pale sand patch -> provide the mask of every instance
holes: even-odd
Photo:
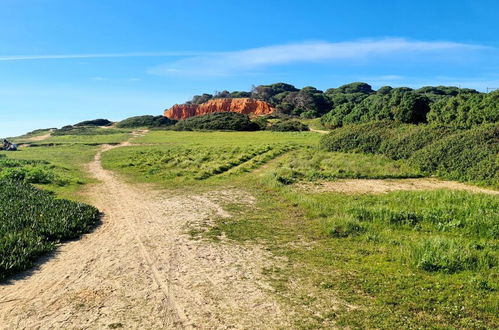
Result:
[[[495,195],[499,195],[499,191],[490,189],[482,188],[466,184],[453,181],[447,181],[430,178],[420,178],[416,179],[351,179],[332,181],[322,181],[314,183],[300,183],[296,185],[299,189],[314,192],[336,192],[348,194],[382,194],[394,191],[404,190],[411,191],[444,189],[466,191],[474,193],[482,193]]]

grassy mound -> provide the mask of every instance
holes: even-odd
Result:
[[[112,122],[106,119],[95,119],[93,120],[83,121],[74,125],[74,126],[78,127],[89,126],[108,126],[112,125]]]
[[[180,121],[175,125],[175,129],[180,131],[201,130],[221,130],[244,131],[255,131],[260,129],[259,125],[251,121],[247,115],[231,112],[221,112],[188,118]]]
[[[408,159],[410,163],[416,166],[425,174],[436,174],[442,177],[456,180],[476,182],[499,187],[499,124],[489,124],[478,126],[469,130],[458,130],[450,128],[435,127],[427,125],[401,125],[391,122],[373,122],[365,124],[348,126],[338,129],[323,137],[320,145],[325,149],[331,151],[358,152],[382,154],[394,159]]]
[[[116,127],[121,128],[129,128],[146,127],[150,128],[161,127],[166,127],[174,125],[177,121],[162,116],[142,115],[144,116],[136,116],[125,119],[117,123]]]
[[[309,127],[306,125],[297,120],[281,120],[274,123],[270,126],[269,130],[274,131],[282,132],[297,131],[309,131]]]
[[[109,135],[125,133],[126,131],[109,128],[105,128],[82,126],[65,126],[52,132],[52,136],[80,135],[81,136],[94,136]]]

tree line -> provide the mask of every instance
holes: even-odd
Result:
[[[390,120],[402,123],[426,123],[463,128],[468,128],[478,124],[499,122],[499,91],[488,93],[481,93],[476,90],[472,89],[449,86],[428,86],[417,89],[402,87],[384,86],[374,91],[369,84],[362,82],[355,82],[335,88],[331,88],[323,91],[311,86],[299,89],[290,84],[282,83],[254,86],[250,92],[242,91],[224,91],[211,94],[196,95],[186,103],[195,104],[200,104],[215,98],[230,98],[249,97],[265,101],[275,107],[278,114],[306,118],[320,118],[323,125],[330,128],[340,127],[345,125],[383,120]]]

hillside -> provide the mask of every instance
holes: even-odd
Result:
[[[473,89],[450,86],[427,86],[416,89],[405,87],[384,86],[375,91],[369,84],[362,82],[355,82],[335,88],[330,88],[323,91],[310,86],[299,89],[292,85],[284,83],[255,86],[250,92],[242,91],[231,92],[227,91],[211,94],[196,95],[184,105],[173,107],[167,116],[171,115],[175,112],[177,117],[197,115],[196,109],[207,107],[212,111],[226,111],[232,107],[230,100],[237,100],[242,96],[266,102],[270,107],[275,108],[275,113],[279,115],[307,118],[321,118],[322,125],[331,128],[340,127],[346,125],[381,120],[387,120],[410,124],[425,123],[465,128],[486,123],[493,123],[499,121],[499,91],[488,93],[481,93]],[[206,106],[215,104],[228,104],[226,107]]]
[[[0,256],[1,300],[0,318],[6,328],[26,327],[169,328],[223,328],[227,323],[237,328],[498,328],[498,276],[499,201],[498,124],[481,124],[477,111],[469,111],[471,103],[482,109],[494,109],[494,93],[447,96],[465,116],[449,116],[445,126],[435,122],[405,123],[396,119],[372,120],[366,107],[361,109],[365,123],[352,123],[327,131],[310,129],[304,124],[319,125],[319,119],[256,117],[234,112],[211,113],[176,121],[160,116],[141,116],[126,119],[110,127],[76,126],[34,132],[13,141],[23,141],[19,152],[0,151],[0,180],[5,188],[0,200]],[[383,108],[385,113],[396,113],[395,108]],[[61,197],[87,203],[64,202]]]

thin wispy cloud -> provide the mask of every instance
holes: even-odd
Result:
[[[171,51],[169,52],[146,52],[124,53],[108,53],[86,54],[62,54],[40,55],[20,55],[4,56],[0,56],[0,61],[15,61],[38,60],[74,59],[99,58],[109,58],[132,57],[176,57],[199,56],[207,55],[212,53],[201,52],[179,51]]]
[[[414,41],[401,38],[388,38],[390,39],[366,40],[333,43],[321,41],[278,45],[228,52],[214,53],[190,57],[152,68],[147,72],[162,75],[172,75],[185,74],[215,76],[229,75],[235,73],[256,70],[272,66],[303,62],[319,62],[341,60],[349,60],[395,56],[406,54],[427,54],[447,52],[462,52],[487,48],[480,45],[441,41]]]

